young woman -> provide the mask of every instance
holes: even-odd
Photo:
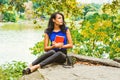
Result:
[[[60,63],[64,63],[66,60],[67,48],[72,48],[73,46],[71,35],[69,30],[68,27],[65,26],[65,23],[63,14],[62,14],[58,12],[54,13],[53,13],[50,18],[49,21],[47,29],[45,30],[44,45],[44,50],[47,52],[45,53],[34,61],[32,63],[29,68],[28,68],[25,70],[23,70],[23,74],[28,74],[38,69],[39,68],[41,68],[46,65],[54,62]],[[57,36],[62,37],[62,40],[60,37],[58,40],[58,42],[57,42],[55,41],[56,37]],[[49,45],[49,44],[49,39],[51,43],[51,45]],[[63,42],[59,42],[59,41],[63,40]]]

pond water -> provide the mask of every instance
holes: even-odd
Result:
[[[34,29],[28,30],[4,30],[0,29],[0,66],[1,64],[5,64],[5,63],[13,61],[13,60],[18,61],[23,61],[29,63],[30,63],[37,57],[33,55],[32,55],[30,50],[28,49],[34,46],[35,44],[36,43],[42,39],[43,30],[32,30]]]

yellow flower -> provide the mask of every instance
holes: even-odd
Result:
[[[104,26],[107,27],[111,27],[112,26],[112,22],[110,21],[103,21]]]
[[[116,53],[117,52],[120,52],[120,48],[115,48]]]
[[[91,29],[90,32],[93,36],[94,35],[96,34],[95,30]]]
[[[94,30],[98,30],[103,24],[99,21],[100,22],[96,22],[94,25]]]

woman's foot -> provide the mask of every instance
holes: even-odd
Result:
[[[24,75],[32,73],[31,72],[30,68],[28,68],[22,71],[23,76]]]
[[[39,68],[40,68],[40,67],[39,63],[38,65],[30,66],[32,67],[28,68],[27,69],[22,71],[23,76],[24,75],[29,74],[32,72],[33,72]]]
[[[40,67],[39,63],[38,65],[33,65],[35,66],[30,67],[31,72],[33,72],[39,68],[40,68]]]

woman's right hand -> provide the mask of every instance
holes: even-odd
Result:
[[[52,45],[56,48],[62,48],[63,44],[64,43],[57,43],[54,41],[53,40]]]

